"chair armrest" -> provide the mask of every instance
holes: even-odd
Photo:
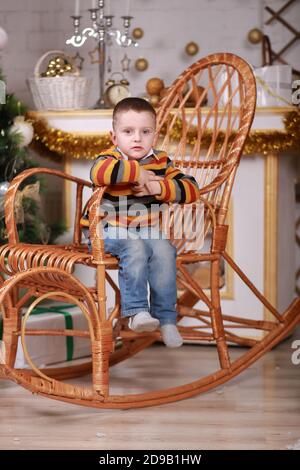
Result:
[[[88,181],[69,175],[59,170],[38,167],[25,170],[15,177],[11,182],[5,198],[5,220],[8,236],[9,243],[19,243],[18,235],[14,209],[15,205],[16,196],[20,186],[28,177],[38,174],[48,174],[56,176],[75,183],[77,184],[77,194],[82,192],[83,186],[92,187],[92,183]]]
[[[108,186],[97,186],[94,190],[93,195],[89,201],[88,205],[89,213],[89,228],[93,260],[95,264],[101,264],[105,257],[105,253],[103,231],[101,221],[105,218],[106,214],[101,209],[101,204],[104,192],[105,192]],[[195,216],[199,203],[203,204],[210,214],[211,223],[214,230],[216,226],[216,217],[212,205],[205,199],[200,196],[199,200],[188,204],[177,204],[180,206],[185,206],[190,208]],[[163,224],[162,229],[166,231],[173,240],[174,218],[175,213],[173,204],[169,204],[169,214],[165,224]]]
[[[235,159],[234,161],[228,161],[221,170],[214,178],[211,182],[199,188],[199,192],[200,196],[202,196],[217,189],[219,187],[230,177],[230,175],[238,165],[238,163]]]
[[[89,201],[88,207],[89,215],[89,228],[93,259],[96,264],[104,260],[105,254],[103,236],[103,231],[101,221],[105,216],[105,215],[101,209],[102,198],[107,186],[97,186],[94,190],[93,194]]]

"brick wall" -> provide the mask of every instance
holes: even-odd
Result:
[[[145,83],[150,77],[158,76],[164,79],[167,86],[187,66],[200,57],[218,51],[229,51],[239,54],[255,65],[260,65],[260,47],[250,44],[247,40],[247,33],[252,27],[261,27],[262,9],[262,2],[257,0],[130,0],[130,12],[134,17],[132,27],[141,27],[145,33],[138,48],[120,48],[116,46],[109,48],[114,70],[120,70],[120,62],[125,52],[130,58],[132,67],[127,76],[131,84],[132,94],[142,94],[145,90]],[[8,32],[9,42],[2,54],[1,62],[8,81],[8,89],[14,91],[30,105],[31,99],[24,79],[32,76],[34,66],[38,58],[46,51],[52,49],[63,49],[74,55],[77,49],[65,45],[65,41],[73,32],[70,16],[74,11],[74,0],[0,0],[0,25]],[[79,50],[85,59],[84,73],[93,77],[94,81],[90,98],[90,104],[94,103],[98,96],[98,74],[97,65],[90,65],[88,52],[96,46],[92,39]],[[115,26],[121,26],[120,16],[125,13],[126,2],[121,0],[111,0],[111,13],[116,15]],[[185,45],[191,41],[197,42],[200,47],[199,55],[193,57],[187,56],[184,52]],[[149,69],[144,72],[137,72],[132,64],[139,57],[145,57],[149,62]],[[81,7],[87,9],[92,5],[92,0],[81,0]],[[85,10],[82,25],[89,26],[88,14]]]

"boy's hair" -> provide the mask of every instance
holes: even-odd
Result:
[[[113,125],[115,124],[117,117],[118,114],[122,112],[126,112],[130,110],[132,110],[138,112],[148,112],[152,114],[155,120],[156,120],[156,114],[155,110],[151,104],[147,101],[144,99],[136,97],[128,97],[130,98],[125,98],[118,102],[114,108],[113,113]]]

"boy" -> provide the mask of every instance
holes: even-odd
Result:
[[[96,185],[109,185],[102,200],[102,208],[108,214],[103,232],[105,251],[119,258],[119,283],[121,295],[121,315],[129,318],[128,327],[136,332],[153,331],[160,326],[162,338],[165,345],[172,348],[182,346],[182,339],[176,326],[176,250],[160,230],[152,229],[158,218],[153,208],[159,208],[162,203],[177,202],[194,202],[198,197],[198,187],[196,181],[175,168],[165,152],[153,150],[152,146],[155,134],[156,114],[152,106],[146,101],[140,98],[125,98],[116,105],[113,112],[113,130],[110,136],[115,147],[100,154],[91,170],[91,180]],[[150,310],[148,302],[148,283],[150,288]],[[83,225],[88,226],[87,220],[83,220]]]

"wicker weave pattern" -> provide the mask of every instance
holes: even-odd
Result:
[[[207,200],[213,204],[219,203],[225,190],[229,185],[222,185],[234,171],[239,162],[246,137],[250,129],[254,115],[256,99],[256,86],[250,66],[234,55],[225,53],[209,56],[199,61],[188,68],[173,84],[160,109],[158,116],[157,140],[163,126],[167,124],[167,133],[161,145],[163,150],[170,151],[174,150],[174,163],[188,173],[197,178],[201,194],[206,196]],[[205,152],[201,147],[201,140],[203,135],[210,127],[212,130],[209,148]],[[179,142],[171,137],[178,119],[182,120],[182,129]],[[188,145],[187,140],[188,132],[195,126],[197,131],[194,146]],[[185,105],[192,93],[198,97],[196,103],[189,114]],[[202,109],[202,103],[207,96],[212,102],[206,115]],[[224,223],[224,213],[220,212],[218,223]],[[225,94],[227,98],[226,105],[222,108],[221,104]],[[200,95],[197,85],[201,85],[205,88]],[[186,95],[182,94],[188,84],[190,90]],[[223,143],[219,145],[218,138],[223,135]],[[233,106],[233,101],[238,102],[239,106]],[[226,78],[221,81],[221,77],[225,74]],[[235,137],[230,138],[235,131]],[[222,209],[226,211],[225,203]]]
[[[109,387],[109,366],[129,358],[149,346],[160,337],[159,331],[145,334],[137,334],[127,329],[126,321],[120,318],[120,292],[107,270],[118,267],[117,259],[105,253],[99,222],[103,216],[99,210],[105,187],[96,188],[89,203],[89,211],[92,253],[88,254],[81,242],[80,219],[82,212],[82,194],[84,186],[91,187],[90,183],[55,170],[43,169],[27,170],[14,179],[7,193],[5,209],[9,243],[0,249],[0,269],[9,277],[6,281],[0,276],[0,299],[4,320],[4,342],[6,349],[5,363],[0,366],[0,374],[39,394],[72,403],[101,408],[127,408],[148,406],[180,400],[220,385],[241,372],[279,342],[296,326],[300,319],[300,300],[296,299],[283,314],[279,313],[258,290],[226,251],[228,227],[225,222],[233,184],[245,141],[254,116],[256,97],[255,80],[248,64],[240,58],[231,54],[221,53],[206,57],[189,67],[172,85],[158,113],[157,141],[162,138],[158,145],[174,154],[175,164],[198,179],[201,190],[201,200],[191,206],[193,217],[197,215],[201,203],[204,207],[204,233],[211,237],[209,247],[199,252],[187,251],[184,238],[177,242],[177,282],[182,291],[177,302],[179,320],[186,317],[194,322],[189,326],[180,326],[181,335],[187,340],[215,342],[219,363],[219,368],[191,383],[165,389],[147,393],[116,396]],[[67,246],[43,246],[19,244],[14,215],[14,207],[17,190],[24,179],[39,172],[48,173],[68,180],[77,185],[76,208],[73,243]],[[80,336],[90,340],[92,353],[92,371],[90,387],[82,387],[60,381],[90,371],[89,365],[47,370],[39,370],[26,352],[26,336],[33,335]],[[273,319],[266,321],[258,321],[242,316],[224,315],[221,310],[219,287],[220,283],[220,267],[222,259],[229,264],[243,282],[269,311]],[[88,322],[88,331],[65,330],[30,330],[25,326],[32,307],[49,298],[58,301],[68,300],[80,307]],[[210,291],[204,290],[189,270],[189,265],[203,262],[210,264]],[[94,286],[86,287],[73,275],[76,264],[95,267],[96,281]],[[31,370],[18,370],[14,368],[18,336],[21,336],[25,353]],[[236,360],[231,360],[228,342],[250,347]],[[115,291],[115,307],[110,313],[106,310],[107,284]],[[264,333],[262,341],[247,336],[247,331],[254,328]],[[204,150],[201,145],[205,131],[212,128],[208,147]],[[169,222],[172,228],[177,216],[176,207],[171,205]],[[185,105],[192,93],[196,98],[195,106],[188,111]],[[201,105],[207,95],[211,104],[205,113]],[[30,306],[21,325],[21,310],[29,302]],[[194,144],[188,144],[188,133],[195,132]],[[202,301],[203,308],[197,308],[198,299]],[[178,118],[181,128],[178,133]],[[184,94],[188,84],[189,92]]]

